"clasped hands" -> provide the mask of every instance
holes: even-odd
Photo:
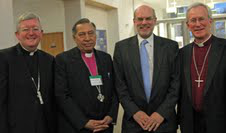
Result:
[[[158,113],[156,112],[152,113],[149,117],[145,112],[141,111],[136,112],[133,116],[134,120],[143,128],[143,130],[154,131],[158,130],[157,129],[164,120],[164,118]]]
[[[109,116],[105,116],[103,120],[94,120],[92,119],[87,122],[85,126],[85,128],[89,129],[93,131],[93,133],[97,132],[102,131],[108,128],[110,123],[112,122],[112,118]]]

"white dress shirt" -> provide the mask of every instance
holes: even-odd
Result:
[[[149,59],[150,73],[150,78],[152,81],[153,77],[154,62],[154,35],[152,34],[149,38],[145,39],[143,38],[139,35],[137,35],[138,38],[139,48],[141,47],[141,43],[143,40],[147,40],[148,42],[145,46],[148,53]]]

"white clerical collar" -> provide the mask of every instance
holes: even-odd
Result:
[[[212,35],[212,33],[207,39],[200,43],[195,42],[195,39],[194,42],[195,44],[200,47],[203,47],[205,42],[209,40]]]
[[[137,35],[138,39],[139,46],[140,48],[140,45],[143,40],[147,40],[149,44],[153,45],[154,36],[152,32],[151,36],[145,39],[140,36],[139,34]]]
[[[92,57],[93,53],[93,52],[89,53],[85,53],[85,57],[90,58]]]
[[[22,44],[21,46],[25,51],[29,52],[30,57],[31,56],[35,55],[33,54],[37,51],[37,47],[34,51],[31,52],[24,47],[23,46]]]

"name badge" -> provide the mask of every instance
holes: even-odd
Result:
[[[92,87],[93,86],[103,85],[102,80],[102,76],[100,75],[96,75],[98,76],[89,76],[90,82]]]

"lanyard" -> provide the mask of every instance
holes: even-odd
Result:
[[[95,85],[96,89],[97,89],[98,93],[97,99],[101,102],[105,101],[104,100],[104,95],[102,94],[100,85]],[[85,60],[85,59],[82,58],[85,64],[89,71],[90,75],[92,75],[91,71],[88,65]],[[95,62],[96,66],[96,70],[98,76],[98,72],[97,65]],[[96,58],[94,58],[95,60],[96,63]],[[94,55],[93,55],[94,57],[96,56]],[[93,54],[94,54],[94,53],[93,52]]]

